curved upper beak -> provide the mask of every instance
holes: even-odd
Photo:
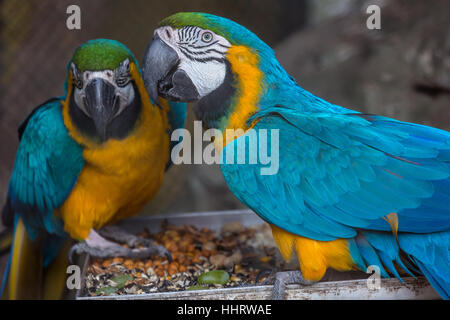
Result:
[[[180,58],[175,50],[163,41],[156,33],[154,38],[148,46],[144,55],[142,66],[143,66],[143,75],[144,83],[153,102],[160,106],[159,96],[177,101],[196,101],[199,97],[198,91],[190,78],[184,71],[178,68],[180,62]]]
[[[152,41],[148,46],[144,55],[143,62],[143,75],[144,83],[149,93],[150,97],[156,104],[160,106],[158,94],[158,88],[159,82],[167,76],[172,69],[176,67],[179,62],[178,54],[164,42],[160,39],[158,35],[156,34]]]
[[[87,112],[89,113],[93,120],[98,134],[102,140],[106,140],[107,134],[107,126],[112,120],[119,109],[120,100],[115,91],[115,87],[106,80],[99,78],[93,78],[86,86],[85,91],[84,104]]]

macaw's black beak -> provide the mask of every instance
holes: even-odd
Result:
[[[160,105],[158,95],[170,100],[188,102],[197,101],[200,97],[197,89],[185,71],[178,68],[180,59],[176,51],[160,39],[156,34],[152,41],[147,48],[143,60],[143,76],[145,85],[151,98],[156,104]]]
[[[96,130],[100,138],[105,141],[107,137],[107,133],[108,125],[112,120],[119,109],[120,100],[115,91],[115,88],[112,84],[105,80],[100,78],[93,79],[86,85],[84,102],[86,110],[90,115],[94,122]]]

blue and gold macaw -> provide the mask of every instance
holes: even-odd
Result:
[[[87,42],[78,47],[68,65],[68,72],[64,96],[51,99],[36,108],[22,124],[19,129],[20,142],[9,186],[7,202],[3,210],[3,220],[6,225],[14,225],[14,234],[9,266],[4,278],[5,298],[16,298],[57,297],[45,287],[64,284],[65,269],[59,269],[58,274],[52,271],[52,265],[67,263],[67,250],[60,250],[61,246],[69,249],[63,242],[68,238],[86,241],[75,245],[73,250],[78,253],[86,251],[95,256],[142,256],[168,253],[164,248],[147,242],[147,247],[139,249],[128,249],[104,238],[95,231],[106,225],[138,213],[152,198],[161,186],[164,173],[170,162],[170,134],[172,130],[183,126],[186,112],[184,104],[163,102],[160,107],[154,105],[147,94],[136,59],[130,51],[119,42],[105,39],[95,39]],[[124,234],[119,232],[118,237],[123,239]]]
[[[203,13],[179,13],[164,19],[156,30],[143,60],[143,76],[150,95],[156,100],[158,95],[176,101],[195,101],[194,112],[208,127],[220,129],[224,134],[228,129],[243,130],[233,138],[217,145],[222,153],[222,172],[229,187],[238,198],[271,225],[274,238],[283,257],[287,260],[296,252],[301,272],[281,273],[276,275],[274,298],[282,298],[284,285],[294,281],[306,283],[320,280],[328,267],[340,270],[365,269],[370,265],[379,266],[382,277],[389,277],[389,273],[400,279],[399,270],[424,274],[442,298],[450,298],[450,133],[426,126],[398,121],[384,117],[359,113],[330,103],[302,89],[277,61],[272,49],[246,28],[225,18]],[[280,160],[276,174],[265,174],[260,170],[266,167],[262,161],[252,165],[250,157],[255,157],[261,149],[245,156],[245,165],[227,159],[229,150],[247,150],[255,132],[259,142],[269,130],[278,130],[279,140],[267,140],[266,149],[275,151]]]

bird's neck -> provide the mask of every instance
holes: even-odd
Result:
[[[226,59],[227,69],[225,79],[220,87],[200,100],[194,108],[197,118],[203,121],[207,127],[219,129],[223,131],[227,129],[241,129],[246,130],[250,127],[247,122],[250,116],[258,110],[259,101],[264,91],[264,75],[259,66],[259,57],[247,47],[243,46],[233,46],[228,50]]]
[[[273,55],[266,57],[258,55],[246,46],[232,46],[227,53],[227,70],[225,79],[220,87],[200,100],[194,107],[194,111],[198,119],[202,120],[206,127],[219,129],[223,131],[227,129],[241,129],[244,131],[248,130],[252,125],[249,121],[250,117],[267,105],[276,105],[280,97],[286,96],[287,92],[302,90],[280,65]]]
[[[232,72],[230,63],[226,60],[226,72],[224,80],[219,87],[198,101],[193,108],[196,118],[202,121],[204,127],[212,128],[223,129],[225,123],[230,109],[237,95],[236,80],[235,76]]]

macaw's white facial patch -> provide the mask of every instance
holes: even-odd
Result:
[[[192,81],[201,97],[204,97],[219,87],[224,81],[227,70],[225,60],[225,56],[227,51],[231,46],[228,40],[212,31],[193,26],[189,26],[177,29],[167,26],[155,29],[155,34],[170,47],[175,50],[180,60],[178,68],[184,71]]]
[[[203,97],[207,95],[219,87],[223,82],[225,77],[226,71],[226,66],[223,62],[212,61],[205,63],[194,61],[187,61],[182,59],[179,66],[180,69],[184,70],[189,77],[192,81],[201,97]]]
[[[114,115],[116,116],[120,115],[123,110],[134,100],[135,96],[135,90],[133,86],[131,80],[128,84],[123,87],[116,87],[116,95],[119,97],[120,101],[120,106],[118,112]]]

